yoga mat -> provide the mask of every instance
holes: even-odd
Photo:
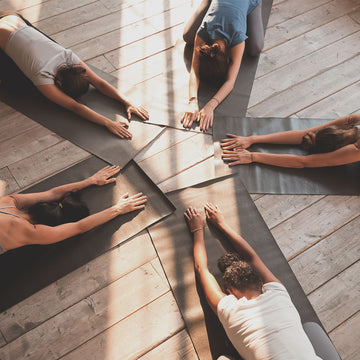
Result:
[[[160,78],[157,77],[135,87],[128,93],[131,97],[135,98],[149,110],[150,114],[150,123],[168,126],[178,128],[183,128],[180,119],[186,108],[188,97],[188,86],[192,55],[192,47],[188,46],[180,39],[174,48],[172,53],[167,62],[167,66],[163,74]],[[233,90],[228,96],[216,109],[214,113],[215,118],[222,115],[233,116],[245,116],[258,63],[259,57],[252,57],[246,54],[245,50],[238,76]],[[199,102],[200,110],[216,92],[217,88],[201,83],[198,96]],[[266,29],[272,5],[272,0],[262,0],[262,12],[264,29]],[[195,122],[190,130],[199,131],[199,123]],[[207,132],[212,133],[211,127]]]
[[[240,165],[229,167],[221,158],[222,150],[219,143],[229,133],[246,136],[251,135],[257,135],[292,130],[307,129],[327,122],[331,119],[266,118],[219,117],[218,117],[217,116],[214,128],[215,152],[215,176],[221,176],[231,173],[239,173],[247,189],[251,193],[298,194],[360,195],[360,162],[341,166],[318,168],[283,168],[256,163]],[[304,155],[309,154],[297,146],[265,144],[254,144],[247,150],[252,151]]]
[[[115,184],[111,184],[101,187],[93,186],[81,191],[81,197],[88,205],[92,214],[105,209],[115,203],[120,196],[128,191],[132,195],[141,191],[148,196],[148,201],[144,210],[134,212],[119,216],[115,219],[99,227],[79,236],[51,245],[31,245],[9,251],[0,256],[0,270],[2,275],[0,281],[0,287],[2,295],[0,299],[0,313],[8,308],[100,255],[115,246],[130,238],[149,226],[172,213],[175,209],[171,203],[132,160],[120,173]],[[91,175],[108,164],[100,159],[94,156],[26,190],[26,193],[43,191],[58,185],[81,180]]]
[[[224,330],[208,306],[203,305],[207,302],[199,290],[200,286],[196,284],[193,263],[193,241],[183,215],[186,208],[191,205],[197,207],[204,214],[203,206],[207,202],[212,202],[219,205],[229,225],[243,236],[252,246],[272,272],[283,282],[300,314],[302,322],[312,321],[320,323],[312,307],[276,242],[241,181],[240,177],[236,175],[206,182],[202,184],[168,194],[170,201],[176,206],[176,211],[166,219],[148,229],[157,251],[181,311],[193,342],[200,359],[217,359],[218,356],[231,354],[231,348],[225,338]],[[217,259],[226,251],[232,251],[231,245],[219,231],[210,225],[205,224],[205,239],[208,256],[208,265],[211,272],[218,278]]]
[[[116,164],[123,167],[146,145],[156,138],[164,129],[158,126],[136,121],[131,121],[129,125],[129,130],[133,135],[131,140],[122,139],[111,133],[104,127],[86,120],[46,99],[35,87],[26,82],[27,91],[21,92],[11,90],[0,87],[0,100],[37,122],[93,154],[112,164]],[[124,111],[124,106],[118,102],[103,95],[93,87],[79,100],[93,110],[113,120],[119,120],[128,122]],[[97,74],[116,86],[117,79],[97,69],[92,68]]]

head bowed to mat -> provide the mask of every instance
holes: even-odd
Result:
[[[257,163],[238,165],[230,167],[221,159],[222,150],[220,144],[221,140],[226,138],[227,133],[244,136],[260,135],[291,130],[305,129],[323,124],[331,119],[309,119],[287,118],[256,118],[234,117],[217,117],[214,127],[215,155],[215,177],[233,173],[238,173],[250,193],[298,194],[360,195],[360,166],[359,162],[341,166],[314,168],[285,168],[266,165]],[[250,152],[255,151],[272,153],[304,155],[309,154],[296,145],[255,144],[248,149]]]
[[[191,337],[200,359],[216,359],[221,355],[227,355],[232,352],[231,347],[226,339],[224,331],[218,320],[207,305],[202,293],[200,284],[196,282],[194,270],[192,237],[182,214],[190,204],[204,212],[203,207],[206,202],[211,202],[219,205],[229,225],[244,237],[255,250],[266,265],[273,273],[286,287],[300,315],[302,322],[312,321],[320,323],[311,305],[277,244],[241,181],[239,175],[206,182],[196,186],[168,194],[170,199],[176,208],[175,214],[148,229],[158,253],[166,274],[184,318]],[[217,259],[227,251],[233,251],[230,244],[221,233],[212,227],[205,226],[205,241],[207,250],[209,270],[218,278],[220,273],[217,267]]]
[[[154,125],[136,121],[131,121],[128,129],[132,134],[132,139],[128,140],[120,138],[113,134],[106,128],[91,122],[59,106],[42,96],[34,86],[30,85],[30,90],[23,93],[19,93],[0,88],[0,100],[37,122],[66,139],[95,155],[112,164],[117,164],[122,168],[146,145],[159,136],[164,129]],[[89,91],[81,97],[80,102],[102,115],[112,120],[128,121],[122,104],[103,95],[93,87],[90,87]],[[117,79],[99,70],[92,68],[97,74],[115,86]]]
[[[188,100],[189,74],[191,65],[192,47],[188,46],[181,40],[179,40],[173,50],[173,54],[168,62],[168,66],[160,79],[158,78],[151,79],[138,85],[127,94],[132,97],[139,99],[139,102],[149,109],[150,116],[149,123],[163,125],[181,129],[183,127],[180,121]],[[245,53],[243,57],[235,85],[233,90],[226,98],[216,109],[214,113],[214,124],[219,115],[234,116],[245,116],[258,63],[259,57],[253,57],[249,56]],[[218,88],[205,84],[201,82],[198,94],[199,108],[201,109],[211,98],[216,92]],[[265,30],[269,18],[272,5],[272,0],[262,0],[262,11],[263,25]],[[200,131],[199,122],[194,122],[191,130]],[[211,127],[207,132],[212,133]]]
[[[0,256],[0,270],[4,276],[1,277],[0,284],[2,293],[7,295],[0,298],[0,310],[1,312],[84,264],[131,237],[170,214],[174,211],[174,207],[156,186],[134,162],[130,162],[120,173],[117,177],[117,182],[103,187],[90,187],[80,192],[81,198],[87,203],[91,214],[105,209],[116,203],[120,196],[127,192],[131,195],[142,192],[147,196],[147,202],[144,211],[137,211],[123,215],[101,226],[79,236],[51,245],[33,245],[11,250]],[[26,190],[27,193],[44,191],[56,186],[81,180],[91,175],[108,164],[96,157],[92,157],[63,171]]]

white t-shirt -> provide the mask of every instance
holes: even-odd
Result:
[[[72,51],[64,48],[60,45],[51,40],[35,29],[27,25],[23,25],[15,30],[9,37],[5,48],[5,52],[16,64],[25,75],[32,81],[35,86],[50,84],[54,84],[54,78],[57,70],[60,66],[65,65],[80,64],[80,59]]]
[[[221,299],[217,308],[217,314],[230,340],[241,356],[246,360],[307,360],[320,359],[315,353],[311,343],[303,330],[298,312],[294,306],[286,289],[281,283],[274,282],[264,284],[262,294],[256,298],[248,300],[244,297],[239,299],[232,295],[227,296]]]

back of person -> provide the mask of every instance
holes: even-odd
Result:
[[[275,360],[305,360],[318,359],[311,344],[302,327],[299,315],[291,301],[290,297],[285,288],[281,283],[271,282],[263,285],[263,293],[259,296],[253,299],[249,300],[245,298],[238,299],[232,295],[227,296],[220,300],[217,308],[218,316],[229,338],[241,356],[247,360],[265,360],[270,359]]]

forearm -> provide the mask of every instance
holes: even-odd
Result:
[[[228,80],[224,82],[224,83],[209,101],[208,100],[207,106],[211,106],[213,111],[227,96],[228,96],[233,89],[234,85],[234,83],[232,80]]]
[[[95,185],[94,181],[90,178],[88,178],[81,181],[73,183],[67,184],[53,188],[51,191],[50,195],[52,198],[48,201],[57,200],[61,198],[67,194],[71,192],[77,192],[83,189],[92,185]]]
[[[194,248],[193,249],[194,258],[194,262],[196,273],[199,277],[201,273],[201,272],[207,270],[208,268],[207,261],[207,257],[205,245],[204,238],[203,230],[202,229],[193,233]]]
[[[130,100],[124,96],[125,95],[119,93],[112,85],[105,81],[101,81],[100,83],[96,85],[96,88],[103,94],[118,101],[123,103],[125,105],[130,105]]]
[[[301,144],[303,136],[306,134],[307,130],[295,130],[293,131],[289,131],[274,133],[263,135],[253,135],[248,137],[250,141],[252,144],[259,143],[282,144],[296,145]]]
[[[101,115],[84,105],[79,103],[71,110],[78,115],[83,118],[90,121],[102,126],[108,126],[111,122],[111,120]]]
[[[189,81],[189,100],[195,98],[197,99],[198,93],[199,83],[199,79],[197,75],[196,74],[194,69],[191,69]]]
[[[224,234],[229,240],[239,255],[246,261],[251,264],[254,263],[255,259],[258,257],[255,251],[254,250],[243,237],[234,231],[229,225],[224,222],[218,225],[219,230],[223,232]]]

